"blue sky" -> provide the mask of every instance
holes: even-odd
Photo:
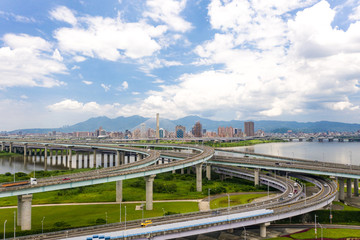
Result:
[[[91,117],[104,116],[112,117],[139,115],[153,118],[158,111],[161,117],[175,119],[189,115],[195,115],[220,120],[279,120],[312,121],[326,120],[356,123],[360,122],[359,80],[360,76],[360,2],[355,0],[334,1],[300,0],[205,0],[192,1],[178,0],[87,1],[1,0],[0,5],[0,119],[0,130],[9,130],[21,128],[56,127],[73,124]]]

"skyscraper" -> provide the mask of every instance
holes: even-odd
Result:
[[[196,122],[192,130],[192,132],[195,138],[196,137],[202,137],[202,126],[200,122],[198,122],[200,121]]]
[[[254,122],[250,121],[248,122],[244,122],[244,131],[247,137],[248,136],[252,136],[256,135],[254,133]]]
[[[175,132],[176,138],[184,138],[186,129],[185,127],[181,125],[177,125],[175,128]]]
[[[157,113],[156,116],[156,139],[159,139],[160,138],[159,129],[159,113]]]

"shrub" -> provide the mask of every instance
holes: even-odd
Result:
[[[59,221],[61,222],[56,222],[54,223],[54,227],[61,228],[68,227],[72,226],[70,224],[65,222],[66,221]]]
[[[106,224],[106,220],[102,218],[98,218],[97,220],[96,218],[96,224]]]

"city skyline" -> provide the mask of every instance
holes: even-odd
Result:
[[[1,130],[11,130],[25,128],[54,128],[83,121],[91,117],[106,116],[111,118],[136,115],[151,117],[158,113],[165,118],[174,119],[194,114],[214,120],[276,120],[305,122],[325,120],[352,123],[360,123],[359,77],[360,73],[360,12],[359,1],[237,1],[203,0],[197,1],[169,0],[165,3],[158,0],[136,1],[109,1],[105,4],[88,1],[42,1],[5,0],[0,3],[1,40],[0,53],[0,111],[5,115],[0,120]]]

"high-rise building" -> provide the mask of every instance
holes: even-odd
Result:
[[[164,138],[165,136],[165,130],[162,128],[160,128],[159,131],[159,138]]]
[[[225,137],[225,128],[223,127],[218,127],[218,137]]]
[[[147,134],[146,124],[145,123],[141,123],[140,128],[140,137],[142,138],[146,138]]]
[[[160,138],[159,129],[159,113],[157,113],[156,116],[156,139],[159,139]]]
[[[202,137],[202,126],[199,120],[198,122],[196,122],[192,130],[192,133],[194,137]]]
[[[244,131],[246,136],[252,136],[256,135],[254,133],[254,122],[250,121],[248,122],[244,122]]]
[[[186,130],[186,129],[185,127],[181,125],[177,125],[175,128],[175,132],[176,138],[184,138]]]

